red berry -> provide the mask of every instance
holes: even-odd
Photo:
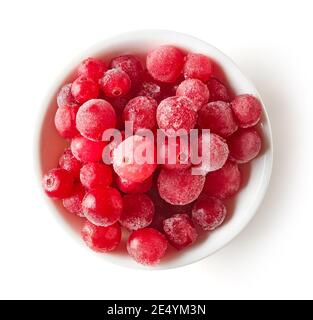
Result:
[[[153,219],[155,210],[154,205],[151,199],[147,195],[143,194],[130,194],[124,196],[123,201],[123,211],[119,220],[122,226],[130,230],[136,230],[144,228],[150,225]]]
[[[118,146],[114,151],[113,162],[113,167],[116,173],[121,177],[128,180],[135,182],[142,182],[151,176],[157,167],[155,159],[156,155],[155,148],[153,141],[145,137],[137,135],[129,137],[121,143]]]
[[[112,183],[112,177],[113,175],[111,167],[107,165],[99,163],[95,163],[91,162],[86,164],[81,168],[80,173],[80,180],[83,186],[88,189],[92,189],[96,188],[107,187]]]
[[[136,261],[141,264],[146,265],[154,265],[158,264],[163,256],[164,256],[168,246],[168,243],[165,237],[161,233],[156,230],[152,228],[145,228],[133,232],[128,239],[127,248],[129,255]]]
[[[211,77],[208,81],[207,84],[210,94],[209,102],[210,101],[221,101],[228,102],[231,100],[230,99],[227,88],[226,87],[222,82],[215,78]]]
[[[71,195],[73,190],[73,177],[68,171],[61,168],[57,168],[50,170],[48,173],[43,176],[43,178],[42,182],[44,190],[48,196],[54,198],[59,199],[63,199]]]
[[[185,205],[192,202],[197,199],[202,191],[205,181],[205,177],[200,175],[192,175],[191,169],[183,170],[169,170],[161,169],[158,179],[158,188],[160,196],[167,202],[174,205]]]
[[[192,217],[196,224],[200,226],[203,230],[208,231],[212,231],[218,227],[224,222],[227,212],[226,208],[222,201],[216,198],[202,196],[196,201],[192,210]]]
[[[83,211],[82,208],[82,201],[85,195],[85,190],[82,185],[79,183],[75,185],[74,184],[74,189],[72,195],[67,198],[63,199],[63,206],[71,213],[75,214],[80,217],[84,217]]]
[[[70,172],[74,178],[79,178],[80,172],[81,166],[82,168],[82,163],[74,157],[72,153],[70,148],[67,148],[62,155],[59,160],[59,164],[60,168],[64,169]]]
[[[162,94],[161,91],[161,87],[157,84],[153,82],[142,82],[142,83],[137,93],[138,96],[144,96],[152,98],[156,100],[160,100]]]
[[[71,90],[72,84],[70,83],[65,85],[60,89],[60,90],[57,96],[57,103],[58,107],[62,107],[66,106],[69,107],[73,107],[78,105],[76,101],[72,95]]]
[[[142,182],[134,182],[117,176],[116,179],[116,183],[118,187],[122,192],[130,194],[143,193],[144,193],[150,190],[152,185],[152,176],[151,176]]]
[[[187,56],[186,61],[184,67],[184,75],[186,79],[198,79],[204,82],[206,82],[210,77],[212,73],[212,61],[206,56],[202,54],[196,53],[189,53]]]
[[[198,234],[194,226],[192,221],[187,214],[179,214],[165,220],[164,219],[163,225],[164,231],[167,238],[169,242],[172,246],[178,250],[181,250],[192,244],[197,240]]]
[[[116,115],[114,110],[111,104],[105,100],[99,99],[93,99],[84,103],[79,109],[77,113],[76,120],[77,128],[81,134],[83,136],[91,140],[98,141],[102,140],[103,132],[108,129],[115,128],[116,122]]]
[[[113,157],[114,151],[121,142],[125,140],[125,132],[123,131],[121,131],[121,140],[115,139],[111,142],[105,147],[105,152],[104,150],[103,155],[110,157],[106,159],[103,158],[103,161],[107,164],[112,164],[113,162]]]
[[[93,79],[94,81],[98,81],[103,75],[107,68],[106,64],[102,61],[98,59],[94,58],[88,58],[84,60],[83,60],[79,66],[77,72],[78,72],[78,76],[82,76]]]
[[[61,137],[68,139],[72,138],[78,135],[79,134],[76,127],[76,115],[78,111],[79,107],[79,106],[75,105],[77,106],[67,106],[59,107],[56,112],[54,122],[55,120],[55,125],[57,130]]]
[[[257,131],[252,128],[247,129],[243,129],[239,130],[233,135],[228,139],[228,143],[230,152],[230,158],[238,163],[246,163],[250,161],[256,157],[260,152],[262,143],[261,138]]]
[[[158,126],[163,130],[169,135],[174,135],[178,130],[183,129],[188,133],[195,126],[197,119],[197,115],[196,108],[193,102],[189,99],[185,97],[169,97],[162,101],[159,105],[157,111],[157,118]]]
[[[231,108],[229,103],[221,101],[215,101],[204,105],[200,110],[198,114],[198,122],[199,126],[203,129],[209,129],[213,132],[223,137],[231,136],[238,128],[238,126],[235,119]]]
[[[171,83],[176,81],[180,74],[181,74],[184,62],[184,55],[181,50],[173,46],[168,45],[164,45],[157,48],[148,53],[146,63],[148,71],[152,77],[156,80],[163,82]]]
[[[200,110],[203,105],[208,102],[210,94],[210,93],[207,86],[201,81],[197,79],[188,79],[184,81],[177,87],[176,94],[178,96],[184,96],[188,98],[193,101],[196,107],[196,111]]]
[[[255,125],[260,121],[262,110],[262,106],[259,100],[255,97],[251,95],[246,94],[237,96],[231,103],[231,106],[237,120],[241,128],[246,128],[251,127]]]
[[[132,84],[136,86],[140,81],[142,76],[143,70],[142,65],[139,59],[136,57],[132,55],[124,55],[114,58],[111,62],[111,68],[118,68],[126,72],[130,79]]]
[[[97,142],[89,140],[81,136],[80,136],[73,138],[71,144],[71,150],[76,159],[77,159],[82,162],[86,163],[87,162],[97,162],[101,160],[102,158],[102,153],[104,148],[106,144],[104,141],[97,141]]]
[[[88,247],[97,252],[106,253],[115,250],[121,242],[121,228],[118,223],[105,227],[101,226],[97,226],[93,224],[86,220],[81,232],[82,237]]]
[[[126,72],[125,72],[121,69],[109,69],[104,75],[100,82],[101,87],[106,97],[118,97],[126,95],[129,91],[131,86],[131,81],[129,77]]]
[[[82,204],[83,212],[86,218],[91,222],[96,225],[103,226],[108,226],[113,224],[118,221],[121,215],[123,206],[123,201],[121,196],[117,189],[106,187],[108,188],[97,189],[91,190],[87,192],[83,200]]]
[[[90,78],[85,77],[83,76],[79,76],[73,83],[71,87],[71,92],[76,101],[81,104],[91,99],[94,99],[98,97],[99,91],[98,85],[95,81]]]
[[[156,125],[156,116],[157,104],[156,100],[148,97],[139,96],[134,98],[129,101],[124,109],[123,114],[123,120],[132,122],[133,124],[134,131],[141,129],[153,129]]]
[[[125,107],[129,100],[130,99],[126,96],[124,96],[122,97],[112,98],[111,97],[110,102],[115,110],[117,123],[116,124],[116,128],[122,130],[124,127],[124,122],[122,118],[123,112]]]
[[[207,174],[206,179],[205,185],[203,191],[206,195],[222,199],[226,199],[231,197],[235,195],[238,191],[240,187],[241,183],[241,174],[237,164],[231,161],[227,161],[225,165],[221,169]]]

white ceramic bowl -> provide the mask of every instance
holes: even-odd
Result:
[[[74,71],[81,60],[89,56],[105,58],[106,62],[117,55],[133,53],[143,57],[150,49],[162,44],[173,44],[187,51],[203,53],[214,59],[221,66],[230,85],[236,94],[249,93],[261,98],[253,84],[245,77],[235,63],[216,48],[205,42],[191,36],[171,31],[155,30],[142,30],[123,34],[102,41],[77,57],[72,62],[53,83],[48,95],[42,106],[42,118],[40,124],[36,149],[39,153],[35,156],[38,161],[38,172],[41,178],[43,173],[56,166],[59,157],[66,144],[58,135],[54,126],[54,114],[56,110],[56,95],[61,86],[72,79]],[[226,245],[244,229],[255,214],[264,196],[268,186],[271,174],[273,157],[273,148],[270,122],[264,104],[263,105],[264,111],[262,120],[260,125],[262,129],[264,145],[261,155],[250,164],[244,171],[244,186],[234,200],[228,204],[232,211],[231,215],[221,227],[208,235],[202,236],[195,245],[181,252],[176,252],[170,249],[165,259],[157,266],[150,269],[163,269],[174,268],[190,264],[200,260],[212,254]],[[81,220],[66,212],[60,203],[46,197],[52,212],[82,246],[82,259],[87,259],[93,252],[86,247],[80,238],[79,231],[81,224]],[[126,253],[125,245],[121,245],[119,250],[111,254],[98,254],[99,258],[124,266],[138,268],[144,268],[132,260]]]

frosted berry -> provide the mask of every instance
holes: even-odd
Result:
[[[143,136],[135,135],[130,137],[129,137],[121,143],[118,146],[114,151],[113,158],[113,166],[116,173],[121,177],[127,180],[138,182],[143,182],[152,175],[157,166],[156,161],[156,155],[154,143],[149,139]]]
[[[138,96],[144,96],[152,98],[159,101],[162,95],[161,89],[160,85],[157,84],[153,82],[142,82],[140,87],[137,93]]]
[[[176,81],[180,74],[181,74],[184,62],[184,55],[181,50],[173,46],[169,45],[165,45],[157,48],[148,53],[146,63],[148,71],[153,78],[158,81],[163,82],[171,83]]]
[[[246,128],[251,127],[257,124],[260,120],[262,111],[262,107],[260,101],[256,97],[247,94],[243,94],[235,97],[235,99],[231,102],[231,106],[238,123],[241,128]]]
[[[125,133],[126,132],[122,131],[119,133],[121,134],[120,139],[114,139],[106,146],[104,152],[103,150],[103,161],[107,164],[111,164],[113,163],[113,159],[114,151],[121,142],[125,140]],[[106,158],[104,158],[105,155]]]
[[[109,187],[106,188],[96,189],[88,191],[85,196],[82,203],[83,212],[86,218],[91,222],[96,225],[101,226],[108,226],[113,224],[118,221],[121,215],[123,206],[123,202],[122,198],[120,194],[116,189]]]
[[[144,193],[150,190],[152,186],[152,176],[151,176],[142,182],[134,182],[117,176],[116,179],[116,183],[119,189],[120,190],[124,193],[133,194],[140,193]]]
[[[238,128],[236,121],[229,103],[221,101],[215,101],[204,105],[200,110],[198,114],[198,123],[201,129],[209,129],[213,132],[223,137],[227,137],[233,134]]]
[[[155,210],[154,205],[151,199],[147,195],[143,194],[131,194],[123,196],[123,211],[119,220],[122,226],[130,230],[136,230],[144,228],[150,225],[153,219]]]
[[[57,96],[57,103],[58,107],[62,107],[66,106],[69,107],[73,107],[78,105],[71,92],[71,88],[72,84],[70,83],[65,85],[60,89],[60,90]]]
[[[103,77],[100,81],[100,85],[102,90],[107,97],[118,97],[126,95],[129,91],[131,87],[131,81],[129,77],[126,72],[125,72],[121,69],[110,69],[105,73]]]
[[[247,129],[243,129],[239,130],[233,135],[228,139],[228,143],[230,152],[230,158],[234,160],[238,163],[246,163],[250,161],[256,157],[260,152],[262,143],[261,138],[257,131],[252,128]]]
[[[222,82],[215,78],[211,77],[208,81],[207,84],[210,94],[209,102],[210,101],[221,101],[228,102],[231,100],[230,99],[227,88],[226,87]]]
[[[71,92],[76,101],[81,104],[91,99],[93,99],[97,98],[99,93],[99,89],[98,85],[95,81],[90,78],[84,77],[85,76],[80,76],[73,82],[71,88]]]
[[[90,189],[105,187],[108,187],[112,182],[113,175],[112,170],[110,166],[104,164],[91,162],[86,164],[81,168],[80,173],[80,180],[82,184],[85,188]]]
[[[77,70],[78,76],[82,76],[93,79],[94,81],[98,81],[103,75],[104,73],[107,69],[107,65],[102,61],[98,59],[94,58],[87,58],[80,63]]]
[[[210,77],[212,73],[212,61],[206,56],[202,54],[193,53],[189,53],[186,58],[186,59],[183,72],[186,79],[198,79],[204,82],[206,82]]]
[[[73,191],[73,177],[68,171],[61,168],[56,168],[51,170],[43,176],[42,183],[44,190],[48,196],[54,198],[59,199],[63,199],[71,195]]]
[[[136,261],[141,264],[146,265],[154,265],[158,264],[163,256],[164,256],[168,246],[168,243],[165,237],[161,233],[156,230],[152,228],[144,228],[133,232],[128,239],[127,248],[129,255]]]
[[[196,201],[192,210],[192,217],[196,224],[200,226],[203,230],[208,231],[212,231],[218,227],[224,222],[227,212],[226,208],[222,201],[217,198],[202,196]]]
[[[81,135],[91,140],[98,141],[102,140],[103,132],[108,129],[115,128],[116,122],[116,114],[111,104],[105,100],[101,99],[93,99],[84,103],[79,109],[77,113],[76,120],[76,125]]]
[[[240,187],[241,183],[241,174],[237,164],[231,161],[227,161],[225,165],[221,169],[207,174],[206,179],[205,185],[203,191],[206,195],[223,199],[227,199],[235,195],[238,191]]]
[[[121,236],[122,234],[120,225],[118,223],[105,227],[101,226],[97,226],[93,224],[86,220],[81,232],[81,236],[89,248],[97,252],[105,253],[108,252],[113,251],[117,248],[121,241]]]
[[[160,196],[167,202],[174,205],[185,205],[192,202],[197,199],[202,191],[205,181],[205,177],[200,175],[193,175],[190,169],[184,170],[171,170],[161,169],[158,179],[158,188]]]
[[[85,195],[85,190],[81,184],[79,183],[78,183],[74,185],[73,193],[68,197],[64,199],[63,200],[63,205],[68,212],[75,214],[80,217],[84,217],[82,207],[82,202]]]
[[[80,136],[73,138],[71,142],[71,150],[76,159],[77,159],[82,162],[86,163],[87,162],[97,162],[101,160],[102,158],[102,153],[106,143],[102,141],[97,141],[97,142],[89,140],[81,136]]]
[[[178,86],[176,93],[177,96],[184,96],[188,98],[193,101],[196,107],[196,111],[198,111],[204,104],[208,102],[210,94],[208,87],[201,81],[197,79],[188,79],[184,81]]]
[[[197,240],[198,234],[196,230],[192,221],[187,214],[179,214],[165,220],[164,219],[163,225],[164,231],[167,238],[169,242],[172,246],[178,250],[181,250],[192,244]]]
[[[124,109],[123,114],[123,120],[132,122],[134,131],[141,129],[153,129],[156,125],[156,117],[157,103],[154,99],[147,97],[139,96],[134,98],[129,101]]]
[[[78,135],[79,134],[76,127],[76,121],[75,123],[76,116],[79,106],[62,106],[64,107],[59,107],[56,112],[54,120],[56,129],[62,138],[68,139],[72,138]]]
[[[169,97],[162,101],[159,105],[157,111],[157,121],[158,125],[165,133],[170,135],[174,135],[178,130],[183,129],[188,133],[195,126],[197,119],[197,115],[196,108],[193,102],[189,99],[185,97]]]
[[[80,161],[76,159],[72,153],[70,148],[67,148],[59,159],[59,164],[60,168],[64,169],[70,172],[74,178],[79,178],[80,172],[81,166],[82,168],[82,164]]]

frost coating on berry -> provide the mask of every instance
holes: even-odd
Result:
[[[148,53],[146,63],[148,71],[153,78],[161,82],[165,82],[170,83],[175,82],[181,73],[183,67],[184,61],[184,55],[181,50],[173,46],[169,45],[165,45],[157,48]]]
[[[162,94],[161,89],[161,87],[157,84],[153,82],[142,82],[140,87],[137,93],[138,96],[144,96],[152,98],[156,100],[158,100],[160,99]]]
[[[101,141],[104,131],[108,129],[115,128],[116,122],[116,114],[111,104],[105,100],[101,99],[93,99],[84,103],[79,109],[77,113],[76,120],[76,124],[77,128],[81,135],[88,139],[96,141]]]
[[[96,81],[97,81],[102,77],[104,73],[107,69],[107,65],[102,61],[98,59],[90,57],[81,62],[77,70],[78,76],[82,76],[90,78]]]
[[[238,126],[235,119],[231,108],[229,103],[221,101],[215,101],[204,105],[200,110],[198,114],[198,122],[199,126],[203,129],[210,129],[212,133],[215,133],[223,137],[227,137],[233,134],[238,128]]]
[[[221,225],[224,221],[226,217],[227,211],[225,206],[222,201],[217,198],[202,196],[196,201],[192,210],[192,217],[196,224],[200,226],[203,230],[207,231],[211,231],[215,229]]]
[[[82,201],[85,195],[85,190],[82,185],[79,183],[75,185],[74,186],[73,194],[67,198],[63,199],[63,205],[68,212],[75,214],[80,217],[84,217],[82,207]]]
[[[103,77],[100,81],[100,85],[102,90],[107,97],[121,97],[126,95],[129,91],[131,87],[131,81],[127,73],[125,72],[121,69],[110,69],[105,73]]]
[[[144,228],[133,232],[128,239],[127,248],[129,255],[137,262],[141,264],[146,265],[152,266],[158,264],[163,256],[164,256],[168,246],[168,243],[165,237],[161,233],[156,230],[152,228]]]
[[[190,203],[197,199],[202,191],[205,181],[205,177],[200,175],[192,175],[191,169],[183,170],[171,170],[161,169],[158,179],[158,190],[161,197],[167,202],[174,205],[185,205]]]
[[[163,221],[163,228],[166,236],[169,242],[172,246],[178,250],[181,250],[194,243],[198,239],[198,234],[196,230],[192,221],[187,214],[179,214],[174,216]]]
[[[152,186],[152,176],[142,182],[135,182],[116,176],[116,183],[119,189],[124,193],[133,194],[140,193],[144,193],[150,190]]]
[[[77,102],[81,104],[91,99],[93,99],[97,98],[99,93],[99,89],[98,85],[95,81],[90,78],[84,77],[85,76],[80,76],[73,82],[71,88],[71,92],[74,98]]]
[[[210,59],[206,56],[202,54],[194,53],[189,53],[186,58],[186,59],[183,72],[186,79],[198,79],[204,82],[206,82],[210,77],[212,73],[212,63]]]
[[[75,105],[77,106],[67,106],[59,107],[56,112],[54,120],[56,128],[61,137],[65,138],[66,139],[70,139],[78,135],[78,131],[76,127],[76,115],[78,111],[79,107],[79,106]]]
[[[217,79],[213,77],[212,77],[208,80],[207,85],[210,92],[210,96],[209,100],[210,102],[215,101],[221,101],[228,102],[231,100],[230,99],[227,88],[226,87],[222,82]]]
[[[79,178],[80,170],[82,166],[82,164],[80,161],[76,159],[72,153],[70,148],[67,148],[59,159],[59,164],[60,168],[64,169],[70,172],[74,178]]]
[[[71,88],[72,84],[70,83],[68,84],[67,84],[62,87],[57,95],[57,103],[58,107],[62,107],[66,106],[70,107],[74,107],[78,105],[71,92]]]
[[[80,180],[83,186],[88,189],[92,189],[96,188],[107,187],[112,183],[113,175],[111,167],[107,165],[99,163],[95,163],[91,162],[86,164],[81,168],[80,173]]]

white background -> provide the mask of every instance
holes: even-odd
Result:
[[[0,176],[0,298],[61,298],[138,299],[161,298],[182,299],[313,298],[313,208],[312,204],[313,156],[313,107],[312,94],[313,54],[312,35],[313,25],[311,1],[185,1],[181,0],[133,1],[32,1],[11,1],[0,1],[0,137],[1,141]],[[34,136],[43,99],[56,74],[71,61],[72,57],[98,41],[124,31],[148,28],[160,28],[184,32],[198,37],[216,46],[232,58],[255,84],[267,105],[273,128],[275,148],[274,171],[267,195],[255,218],[240,236],[224,249],[213,256],[191,266],[169,271],[135,271],[112,265],[92,254],[86,254],[59,223],[46,205],[39,190],[34,172]]]

